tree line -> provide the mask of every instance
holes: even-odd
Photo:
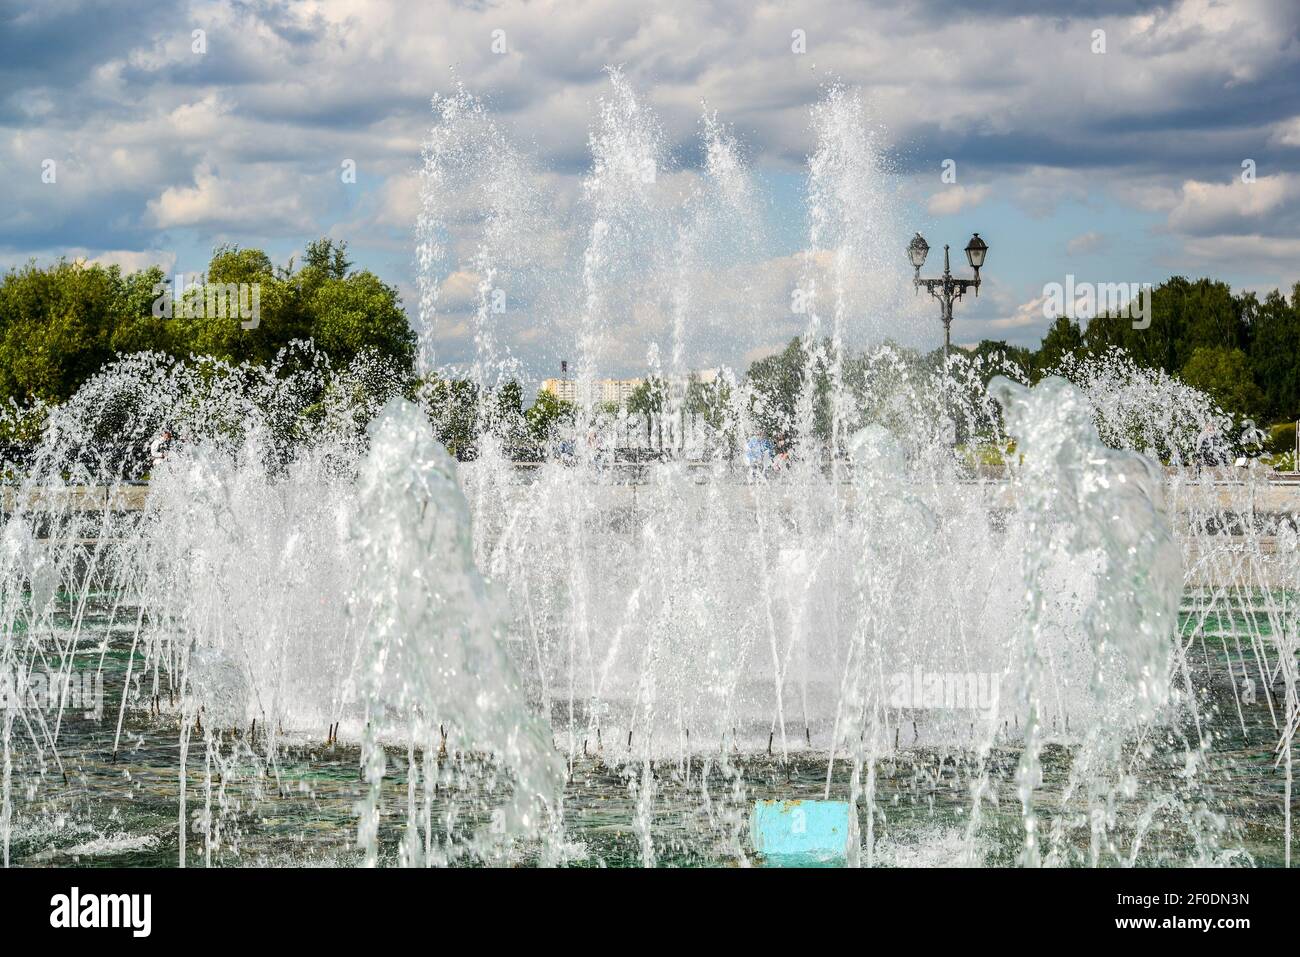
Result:
[[[235,363],[271,364],[290,342],[312,339],[336,366],[344,366],[364,350],[375,350],[409,371],[413,364],[416,340],[395,289],[367,270],[352,271],[345,244],[325,238],[309,244],[301,261],[276,268],[264,251],[223,245],[211,257],[204,281],[207,286],[256,286],[258,316],[245,320],[226,309],[212,310],[200,285],[183,292],[176,303],[171,279],[156,266],[125,275],[119,267],[62,260],[43,268],[33,263],[8,271],[0,281],[0,396],[18,403],[60,403],[67,400],[81,384],[119,354],[152,351],[183,359],[197,354]]]
[[[1233,293],[1227,283],[1205,278],[1194,280],[1175,276],[1152,290],[1149,328],[1138,328],[1133,319],[1101,316],[1083,324],[1063,316],[1055,320],[1037,350],[1009,347],[1006,343],[981,342],[975,352],[1003,349],[1035,378],[1058,366],[1067,355],[1098,355],[1118,346],[1140,365],[1170,373],[1211,396],[1228,413],[1260,423],[1294,423],[1300,416],[1300,282],[1294,285],[1289,299],[1277,289],[1260,299],[1255,292]]]
[[[127,274],[118,267],[63,260],[42,268],[31,262],[0,277],[0,397],[21,404],[65,402],[83,382],[120,354],[153,351],[181,360],[203,355],[234,364],[272,365],[290,344],[308,339],[340,369],[364,352],[377,353],[408,379],[408,392],[421,391],[441,440],[460,458],[474,458],[487,427],[514,457],[541,457],[561,424],[574,420],[575,408],[545,391],[527,405],[518,381],[487,392],[466,380],[436,379],[421,383],[414,379],[415,338],[396,289],[367,270],[353,270],[345,243],[325,238],[309,243],[300,261],[276,267],[264,251],[223,245],[214,252],[203,280],[208,287],[257,286],[256,321],[212,309],[202,287],[190,288],[175,300],[169,277],[157,266]],[[1055,320],[1036,349],[985,339],[966,353],[979,358],[999,354],[1020,367],[1032,382],[1067,360],[1122,349],[1139,364],[1173,374],[1210,395],[1228,413],[1266,425],[1300,419],[1300,282],[1288,298],[1275,289],[1261,299],[1253,291],[1234,294],[1224,281],[1174,277],[1152,289],[1148,324],[1104,315],[1084,323],[1065,317]],[[815,429],[826,432],[830,416],[826,396],[829,379],[825,360],[809,363],[807,345],[797,337],[783,351],[751,364],[745,379],[763,399],[761,414],[777,432],[794,420],[796,402],[810,368],[816,377]],[[686,386],[685,411],[714,420],[727,400],[726,384],[692,382]],[[668,387],[651,378],[629,400],[626,411],[647,415],[664,409]],[[846,385],[853,386],[861,361],[847,355],[840,366]],[[941,367],[942,350],[923,354],[906,350],[917,365]]]

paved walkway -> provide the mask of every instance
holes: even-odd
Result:
[[[1183,511],[1189,508],[1234,510],[1243,505],[1261,514],[1300,513],[1300,476],[1295,473],[1257,475],[1253,483],[1235,477],[1234,470],[1224,470],[1234,478],[1203,484],[1191,472],[1175,473],[1171,470],[1167,475],[1166,493],[1168,502]],[[69,486],[29,493],[24,504],[27,509],[98,511],[107,508],[123,511],[142,510],[150,489],[147,483],[132,483],[119,486]],[[1014,505],[1015,489],[1000,476],[987,473],[961,483],[966,487],[980,492],[990,508],[1008,508]],[[616,495],[620,489],[645,483],[647,471],[655,465],[613,465],[614,481],[602,483]],[[0,489],[0,507],[6,515],[13,511],[19,502],[19,491],[11,486]],[[750,484],[746,470],[738,469],[731,473],[735,484],[742,487]],[[536,465],[525,463],[519,467],[521,480],[527,482]],[[704,481],[703,473],[712,467],[690,463],[687,472],[700,473],[699,480]],[[472,482],[474,466],[462,465],[466,478]]]

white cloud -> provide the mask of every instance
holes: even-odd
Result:
[[[1296,274],[1296,265],[1300,260],[1300,238],[1243,235],[1239,236],[1213,236],[1192,238],[1186,242],[1184,250],[1187,257],[1198,264],[1229,264],[1238,269],[1254,274],[1276,271],[1277,278],[1272,287],[1287,289],[1300,278]]]
[[[996,329],[1013,329],[1043,325],[1046,321],[1044,311],[1044,306],[1047,300],[1047,295],[1043,294],[1020,304],[1012,314],[991,321],[989,325]]]
[[[0,247],[0,270],[22,266],[30,258],[35,258],[39,263],[50,262],[63,258],[69,261],[120,267],[123,273],[132,273],[154,266],[160,266],[166,275],[172,275],[178,257],[174,251],[159,249],[131,250],[120,249],[112,250],[98,250],[77,246],[38,250],[36,254],[22,253]]]
[[[1276,124],[1270,135],[1270,142],[1286,146],[1300,146],[1300,116],[1296,116]]]
[[[228,118],[233,108],[232,104],[219,94],[212,91],[197,101],[181,104],[171,111],[168,118],[171,131],[174,135],[195,140],[204,139],[216,139],[227,131]]]
[[[413,173],[391,175],[385,180],[381,189],[381,203],[374,220],[377,224],[410,230],[416,221],[420,210],[420,186],[418,176]]]
[[[1072,238],[1066,243],[1066,253],[1072,256],[1089,254],[1097,252],[1107,247],[1108,241],[1106,237],[1096,231],[1090,231]]]
[[[89,261],[107,266],[118,265],[124,273],[136,272],[156,265],[162,267],[164,274],[170,275],[176,263],[176,254],[170,251],[150,250],[105,250],[92,255],[79,256]]]
[[[1252,182],[1245,182],[1238,178],[1226,184],[1220,184],[1190,180],[1183,184],[1180,201],[1169,213],[1169,226],[1178,232],[1199,235],[1256,231],[1268,215],[1300,197],[1300,178],[1286,173],[1269,176],[1261,176]]]
[[[440,286],[437,304],[439,313],[473,311],[478,301],[478,288],[481,281],[480,277],[472,271],[460,270],[449,274],[443,281]]]
[[[260,176],[243,169],[239,178],[223,177],[203,163],[194,170],[194,186],[168,186],[156,199],[148,201],[147,210],[151,223],[161,229],[189,226],[208,226],[218,228],[241,227],[259,230],[263,233],[279,230],[312,232],[315,220],[306,207],[300,181],[282,169],[264,170]]]
[[[964,210],[978,206],[991,194],[991,187],[983,184],[968,188],[964,186],[953,184],[945,187],[931,196],[927,203],[927,210],[931,215],[938,216],[954,215]]]

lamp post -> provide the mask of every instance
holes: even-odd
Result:
[[[971,289],[975,290],[977,297],[980,284],[980,271],[989,247],[975,232],[965,248],[967,259],[975,274],[973,279],[952,277],[949,260],[949,246],[945,244],[945,266],[942,278],[925,279],[920,276],[920,270],[924,263],[929,250],[928,244],[918,231],[908,246],[908,255],[915,270],[914,285],[917,290],[924,286],[930,294],[940,301],[945,336],[944,357],[946,366],[950,351],[950,328],[952,320],[953,303]]]

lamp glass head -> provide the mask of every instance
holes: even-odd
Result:
[[[918,231],[907,247],[910,260],[913,266],[918,269],[925,263],[929,248],[928,244]]]

